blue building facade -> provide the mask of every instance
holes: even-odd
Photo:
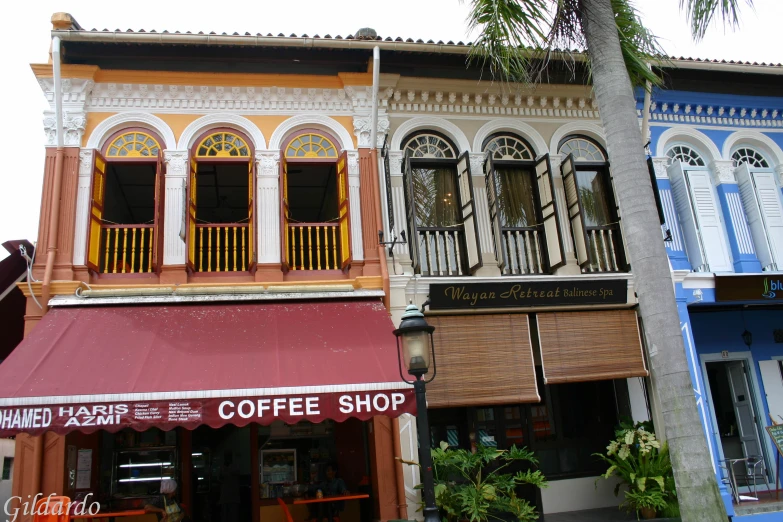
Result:
[[[649,147],[670,239],[666,242],[694,393],[728,515],[738,520],[781,520],[781,512],[748,514],[746,509],[755,490],[766,492],[767,481],[774,492],[778,454],[765,428],[774,423],[783,423],[783,190],[783,100],[769,85],[771,70],[732,73],[729,69],[720,82],[702,78],[678,79],[666,89],[654,91],[651,98]],[[733,485],[729,475],[732,466],[735,474]],[[638,106],[642,115],[642,94]]]

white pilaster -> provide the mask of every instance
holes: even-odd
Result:
[[[668,174],[667,169],[671,159],[667,157],[652,157],[655,175],[657,179],[668,179]]]
[[[257,225],[257,259],[259,264],[275,264],[281,262],[280,214],[279,171],[280,150],[261,150],[256,152],[257,170],[257,192],[256,199]]]
[[[73,266],[81,266],[85,265],[85,258],[90,206],[90,189],[92,173],[93,155],[93,149],[81,149],[79,156],[79,166],[75,223],[73,253]]]
[[[775,165],[774,170],[778,179],[779,186],[783,187],[783,163]]]
[[[359,148],[370,147],[372,120],[372,116],[368,114],[366,115],[356,115],[353,117],[354,133],[357,137]],[[382,147],[390,126],[388,115],[382,112],[378,116],[376,132],[376,147]]]
[[[348,177],[351,225],[352,256],[354,261],[360,261],[364,260],[363,249],[361,211],[360,180],[359,157],[358,151],[347,151],[348,167]]]
[[[420,483],[420,475],[418,466],[409,465],[403,464],[404,486],[409,519],[423,520],[423,513],[419,510],[421,503],[421,490],[416,488]],[[418,462],[418,448],[417,421],[415,417],[409,414],[403,414],[399,419],[401,457],[403,461]]]
[[[479,231],[479,239],[483,265],[476,275],[483,276],[495,276],[500,274],[494,248],[494,240],[492,233],[488,204],[488,199],[483,168],[485,157],[484,153],[470,153],[470,164],[473,188],[474,208]]]
[[[389,151],[389,174],[391,177],[392,197],[395,225],[395,234],[399,237],[401,231],[405,231],[409,236],[410,232],[406,212],[402,172],[402,165],[403,153],[400,151]],[[395,255],[402,256],[409,256],[408,246],[404,241],[396,245],[394,249]],[[387,241],[392,239],[390,237]]]
[[[717,160],[710,163],[709,168],[713,183],[714,186],[717,187],[722,184],[738,184],[734,172],[734,167],[731,160]]]
[[[560,231],[565,253],[566,265],[557,270],[557,274],[569,274],[576,275],[581,274],[581,270],[577,264],[571,230],[571,226],[568,214],[568,208],[566,202],[564,187],[561,171],[562,155],[552,154],[550,160],[553,178],[554,192],[557,205],[560,224]]]
[[[186,214],[187,181],[188,171],[188,151],[164,150],[164,159],[166,163],[165,186],[165,196],[163,242],[163,265],[182,265],[186,263],[185,235],[187,225]]]

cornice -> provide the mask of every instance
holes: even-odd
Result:
[[[698,124],[706,124],[737,127],[777,128],[783,128],[783,109],[779,107],[761,107],[717,105],[706,104],[681,103],[668,101],[661,103],[653,102],[650,107],[650,120],[656,122]],[[638,116],[642,118],[642,109],[637,109]]]

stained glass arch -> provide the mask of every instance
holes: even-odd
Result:
[[[585,136],[576,135],[567,137],[559,144],[558,153],[564,156],[572,154],[577,161],[606,162],[606,156],[601,146],[593,140]]]
[[[753,168],[761,168],[766,169],[770,168],[767,159],[758,151],[750,147],[739,147],[732,155],[732,161],[734,168],[744,163]]]
[[[323,134],[314,132],[307,132],[294,137],[287,145],[285,151],[285,157],[289,159],[316,159],[337,158],[338,154],[338,149],[332,139]]]
[[[498,160],[534,160],[535,156],[530,146],[523,139],[511,134],[496,134],[488,138],[483,147],[483,151],[491,154],[493,159]]]
[[[439,134],[429,131],[425,131],[412,135],[406,139],[402,148],[403,154],[413,158],[452,159],[457,158],[456,149],[447,139]]]
[[[668,150],[667,155],[672,161],[679,161],[685,165],[694,166],[705,166],[705,163],[701,155],[698,151],[687,145],[674,145]]]
[[[230,131],[219,131],[207,135],[197,146],[195,150],[195,156],[201,158],[245,158],[250,157],[250,148],[247,143],[246,139],[235,133]]]
[[[124,132],[117,136],[111,141],[106,149],[105,157],[110,158],[153,158],[157,157],[160,150],[160,146],[158,140],[148,133],[141,131],[129,131]]]

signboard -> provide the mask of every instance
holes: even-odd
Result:
[[[778,301],[783,302],[783,276],[778,275],[768,276],[761,276],[757,275],[749,276],[718,276],[715,276],[715,301]]]
[[[484,283],[434,283],[430,285],[430,310],[499,308],[520,307],[542,307],[605,304],[614,305],[627,303],[627,293],[628,281],[623,279],[592,280],[537,281]]]
[[[766,427],[766,430],[772,439],[773,442],[777,448],[779,453],[783,456],[783,424]]]
[[[115,432],[128,427],[141,431],[154,427],[167,431],[175,427],[193,429],[204,424],[214,427],[230,424],[242,427],[252,422],[267,425],[278,419],[290,425],[305,419],[316,424],[328,419],[340,422],[352,417],[367,420],[378,415],[396,417],[404,413],[416,415],[416,404],[413,388],[404,389],[275,396],[254,396],[158,401],[136,401],[109,403],[64,404],[35,406],[0,407],[0,436],[8,436],[20,433],[38,435],[48,431],[63,434],[73,431],[89,433],[99,430]]]

